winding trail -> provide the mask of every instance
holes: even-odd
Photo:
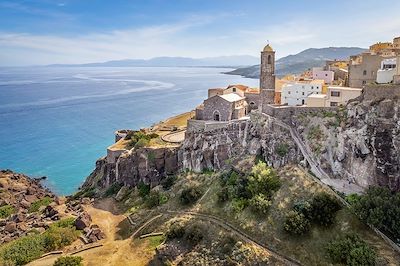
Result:
[[[166,210],[162,211],[165,215],[189,215],[212,223],[226,230],[235,234],[241,238],[244,242],[250,243],[258,247],[267,251],[277,259],[286,265],[301,265],[301,263],[272,249],[264,244],[256,240],[246,233],[231,224],[216,216],[202,213],[195,211],[179,211]],[[132,237],[134,237],[143,229],[149,225],[153,222],[158,218],[162,216],[162,214],[159,214],[146,221],[140,228],[136,230]]]

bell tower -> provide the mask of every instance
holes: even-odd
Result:
[[[260,101],[261,111],[264,112],[267,105],[270,104],[274,104],[275,92],[275,52],[269,44],[267,44],[261,53],[260,77],[260,97],[261,97]]]

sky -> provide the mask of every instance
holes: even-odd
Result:
[[[257,56],[268,41],[276,51],[278,58],[310,48],[337,46],[367,47],[371,44],[380,41],[390,41],[396,36],[400,36],[400,0],[379,1],[375,0],[333,0],[329,1],[311,0],[139,0],[0,0],[0,66],[37,65],[59,63],[78,63],[101,62],[111,60],[149,58],[161,56],[179,56],[196,58],[235,55],[250,55]]]

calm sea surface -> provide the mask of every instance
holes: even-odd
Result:
[[[240,83],[252,86],[258,86],[258,80],[246,79],[236,76],[219,74],[230,69],[212,68],[145,68],[53,67],[37,68],[0,68],[0,169],[7,168],[36,177],[47,176],[47,185],[58,194],[72,194],[93,169],[98,158],[106,154],[106,147],[113,143],[114,137],[113,133],[116,129],[145,127],[174,115],[191,110],[206,97],[208,88]]]

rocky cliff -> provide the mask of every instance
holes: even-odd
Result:
[[[214,170],[222,169],[240,157],[248,154],[261,157],[270,165],[277,167],[290,163],[296,163],[302,160],[302,155],[291,138],[289,132],[275,124],[272,120],[260,115],[253,115],[251,120],[232,123],[225,127],[208,131],[192,132],[187,132],[185,142],[178,148],[139,148],[124,152],[114,163],[108,163],[105,157],[96,161],[96,168],[84,183],[83,188],[94,187],[104,189],[115,183],[132,187],[141,182],[154,186],[159,184],[167,175],[175,174],[180,171],[191,170],[198,172],[205,170]]]
[[[303,139],[308,145],[316,158],[328,173],[335,177],[347,179],[363,187],[374,185],[387,186],[394,190],[400,190],[400,174],[399,170],[400,164],[400,124],[399,119],[400,111],[398,99],[364,100],[360,99],[350,103],[344,108],[336,113],[323,113],[316,115],[303,116],[297,117],[298,128],[302,135]]]
[[[107,188],[111,185],[116,183],[121,185],[135,187],[140,181],[149,184],[156,185],[160,183],[165,176],[175,174],[180,168],[180,164],[178,161],[178,148],[140,148],[130,150],[123,153],[119,156],[115,163],[109,163],[105,157],[100,159],[96,162],[96,168],[86,180],[82,187],[85,188],[94,187],[102,189],[103,188]]]

